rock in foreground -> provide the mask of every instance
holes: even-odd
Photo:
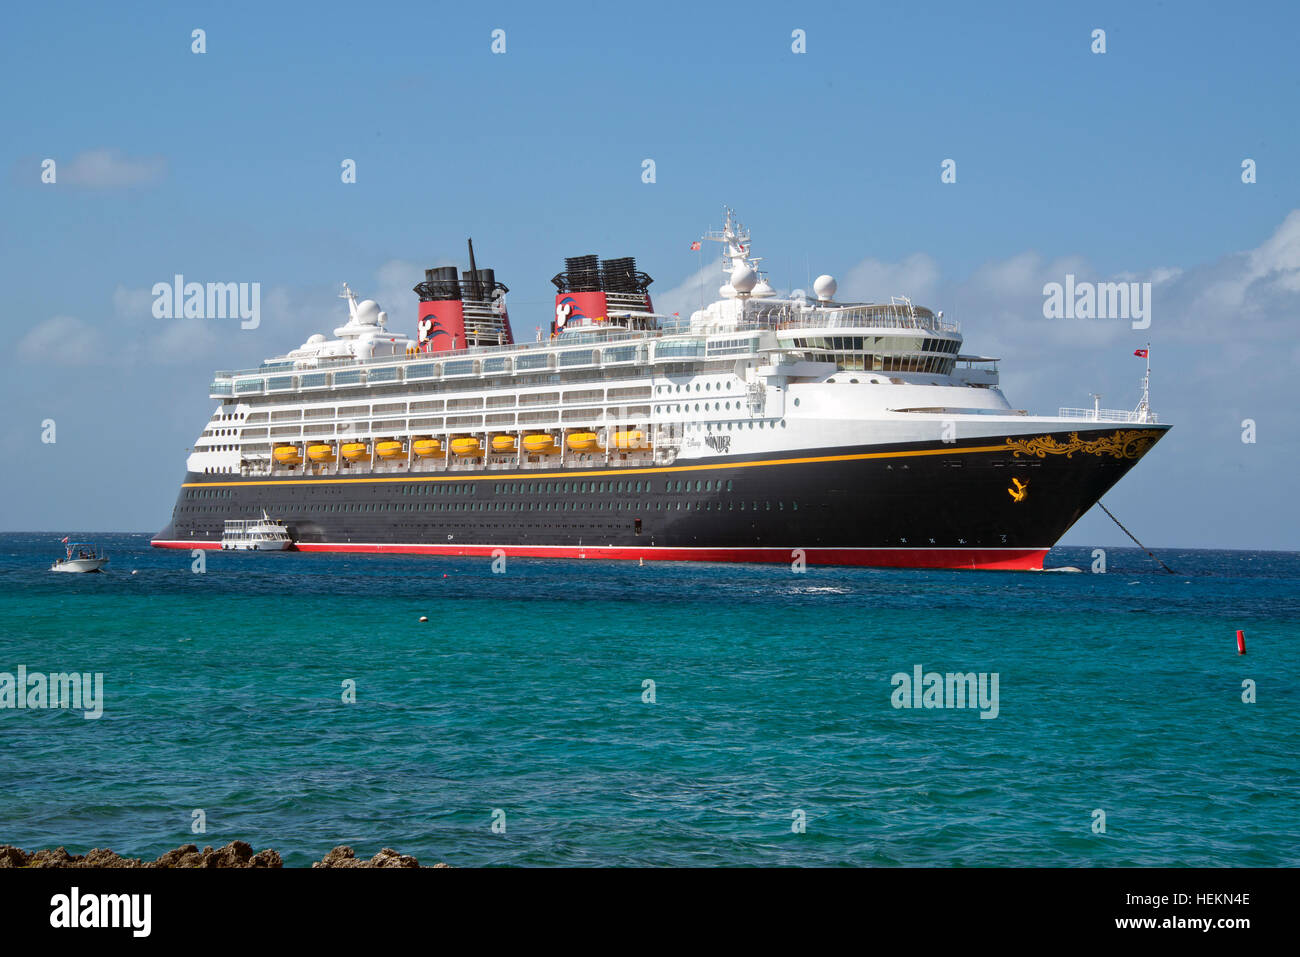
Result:
[[[283,861],[278,851],[267,849],[254,854],[251,845],[242,841],[234,841],[218,849],[208,846],[201,851],[192,843],[165,852],[152,862],[137,858],[125,858],[108,849],[93,849],[82,856],[70,854],[64,847],[30,852],[8,845],[0,845],[0,868],[283,868]],[[340,846],[327,853],[323,860],[312,864],[313,868],[347,867],[352,868],[417,868],[421,866],[416,858],[385,848],[369,860],[357,859],[352,847]],[[433,867],[448,867],[440,862]]]

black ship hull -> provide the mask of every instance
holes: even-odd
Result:
[[[225,519],[268,516],[284,521],[298,550],[530,557],[769,562],[948,568],[1039,569],[1048,549],[1162,437],[1168,426],[1140,425],[937,443],[921,442],[676,461],[673,465],[597,468],[471,469],[463,461],[446,471],[301,473],[263,477],[187,474],[170,524],[152,540],[160,548],[219,548]]]

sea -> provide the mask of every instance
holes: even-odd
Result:
[[[0,534],[0,673],[102,675],[97,718],[74,708],[0,706],[0,844],[150,857],[183,844],[220,846],[236,839],[281,852],[287,866],[308,866],[339,844],[366,858],[384,847],[451,866],[1300,866],[1300,552],[1169,550],[1126,549],[1054,548],[1046,562],[1060,572],[984,572],[602,561],[204,552],[150,549],[147,534],[94,535],[112,560],[102,575],[50,574],[61,534]]]

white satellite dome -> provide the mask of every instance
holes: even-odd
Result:
[[[317,333],[310,336],[305,343],[306,346],[318,345],[326,342],[326,338],[323,334]]]
[[[370,299],[366,299],[357,304],[356,311],[356,322],[359,324],[374,325],[378,324],[381,313],[379,306],[376,301]]]
[[[719,294],[723,297],[728,299],[736,297],[737,291],[730,282],[728,282],[720,287]]]
[[[770,285],[766,279],[761,279],[754,287],[751,292],[751,297],[756,298],[770,298],[776,295],[775,289]]]
[[[749,265],[739,262],[731,271],[729,283],[737,294],[746,295],[750,293],[758,281],[757,272]]]
[[[834,297],[837,289],[837,284],[834,278],[826,274],[818,276],[814,283],[814,290],[819,300],[825,301],[830,300]]]

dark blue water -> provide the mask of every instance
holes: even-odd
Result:
[[[982,573],[749,566],[514,560],[498,575],[488,559],[206,553],[206,573],[194,573],[189,552],[149,549],[146,536],[98,536],[114,558],[106,575],[54,575],[45,570],[59,548],[53,535],[0,535],[0,670],[103,672],[104,714],[96,721],[67,710],[0,709],[0,843],[152,855],[185,842],[219,845],[236,838],[280,850],[288,864],[303,866],[342,842],[368,856],[383,846],[456,865],[1300,865],[1300,694],[1300,553],[1158,552],[1179,574],[1169,576],[1138,550],[1109,550],[1107,574]],[[981,720],[978,709],[895,709],[891,675],[927,671],[998,673],[998,717]],[[1091,567],[1089,549],[1056,549],[1047,564]],[[205,811],[207,833],[191,833],[193,810]],[[1236,655],[1235,629],[1246,629],[1249,655]],[[1256,682],[1257,703],[1242,703],[1243,680]],[[342,702],[344,680],[356,681],[356,703]],[[1094,811],[1105,811],[1105,833],[1094,833]],[[643,702],[645,680],[654,681],[655,703]],[[494,811],[504,813],[505,833],[493,832]]]

